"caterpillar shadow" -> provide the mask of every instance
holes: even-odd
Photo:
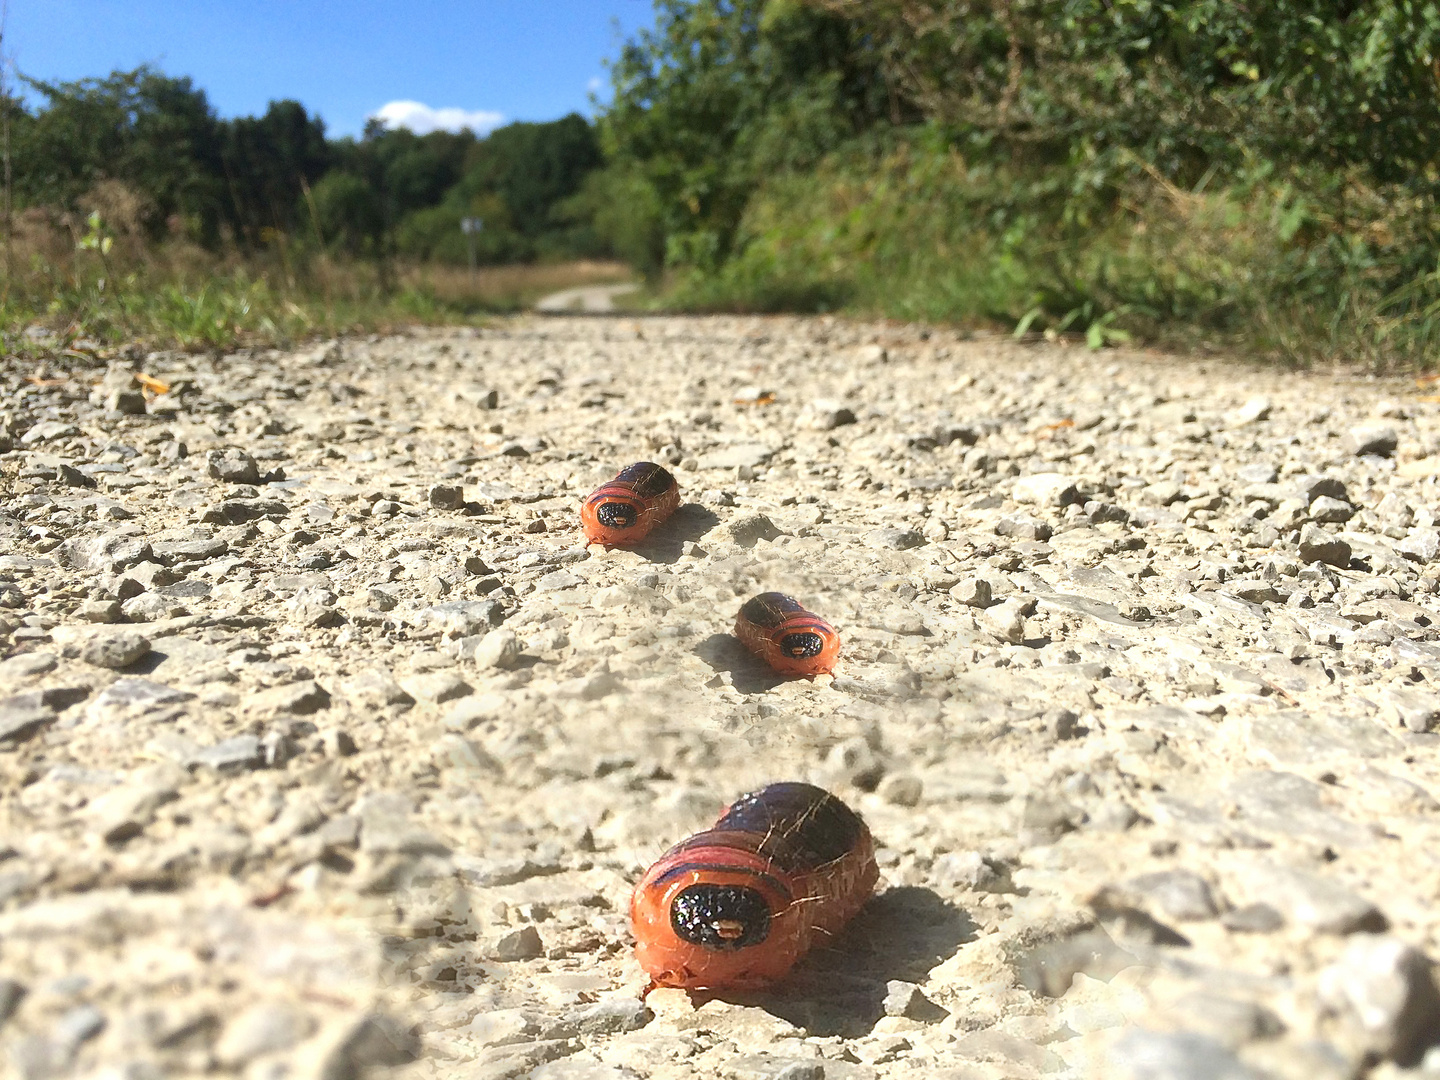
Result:
[[[694,651],[708,665],[718,673],[729,673],[733,688],[743,694],[763,693],[788,680],[762,661],[750,654],[732,634],[715,633],[697,644]]]
[[[712,511],[698,503],[685,503],[680,506],[665,523],[634,547],[634,551],[652,563],[674,564],[682,557],[684,544],[697,541],[720,523],[719,517]]]
[[[854,1037],[868,1034],[885,1014],[890,982],[922,983],[932,968],[955,953],[959,946],[977,937],[977,926],[967,913],[926,887],[894,887],[874,897],[835,941],[813,950],[784,982],[769,992],[748,997],[744,1003],[754,1005],[805,1030],[808,1035]],[[926,999],[918,998],[909,1003],[906,1016],[932,1022],[943,1018],[947,1011]]]

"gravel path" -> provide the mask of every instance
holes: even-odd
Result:
[[[1412,384],[1310,375],[822,319],[524,319],[475,331],[437,331],[211,359],[171,354],[0,368],[0,993],[0,1054],[16,1077],[464,1078],[813,1080],[879,1077],[1336,1078],[1440,1074],[1440,1005],[1426,957],[1438,953],[1440,672],[1440,405]],[[783,992],[740,1003],[642,991],[625,917],[630,885],[656,856],[740,793],[779,778],[823,783],[866,816],[881,848],[882,891],[840,940],[807,960]],[[845,643],[837,676],[784,683],[756,668],[727,634],[742,600],[766,588],[791,592],[839,627]],[[672,464],[687,505],[638,553],[581,547],[577,498],[642,457]],[[135,369],[169,386],[141,392]]]
[[[607,313],[616,311],[614,299],[639,290],[640,285],[633,283],[604,286],[585,286],[565,290],[548,295],[535,303],[536,311],[550,314]]]

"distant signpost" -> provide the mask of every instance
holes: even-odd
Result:
[[[461,230],[466,235],[470,275],[473,286],[476,271],[476,262],[477,258],[476,245],[476,238],[483,228],[483,219],[472,217],[463,217],[460,222]]]

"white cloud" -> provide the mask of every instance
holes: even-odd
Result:
[[[435,108],[416,101],[402,100],[387,103],[373,114],[373,118],[380,120],[388,129],[404,128],[421,135],[440,130],[456,132],[467,128],[480,135],[487,134],[503,123],[506,118],[499,112],[481,110],[471,111],[456,107]]]
[[[605,80],[598,76],[591,78],[587,84],[587,89],[592,93],[598,93],[605,85]]]

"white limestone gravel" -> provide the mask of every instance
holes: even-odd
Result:
[[[475,330],[433,330],[277,351],[2,362],[0,378],[0,1053],[14,1076],[610,1078],[1396,1077],[1440,1062],[1440,996],[1436,992],[1440,747],[1440,409],[1425,384],[968,336],[947,330],[822,318],[522,318]],[[652,992],[630,956],[627,893],[647,864],[741,793],[779,778],[824,783],[863,813],[877,838],[884,887],[852,927],[772,994],[737,1002]],[[729,634],[742,600],[769,588],[791,592],[838,627],[845,643],[835,676],[787,682],[756,666]],[[584,546],[577,501],[622,466],[644,458],[675,470],[685,505],[653,540],[633,553]],[[169,383],[169,393],[141,392],[134,371]]]

